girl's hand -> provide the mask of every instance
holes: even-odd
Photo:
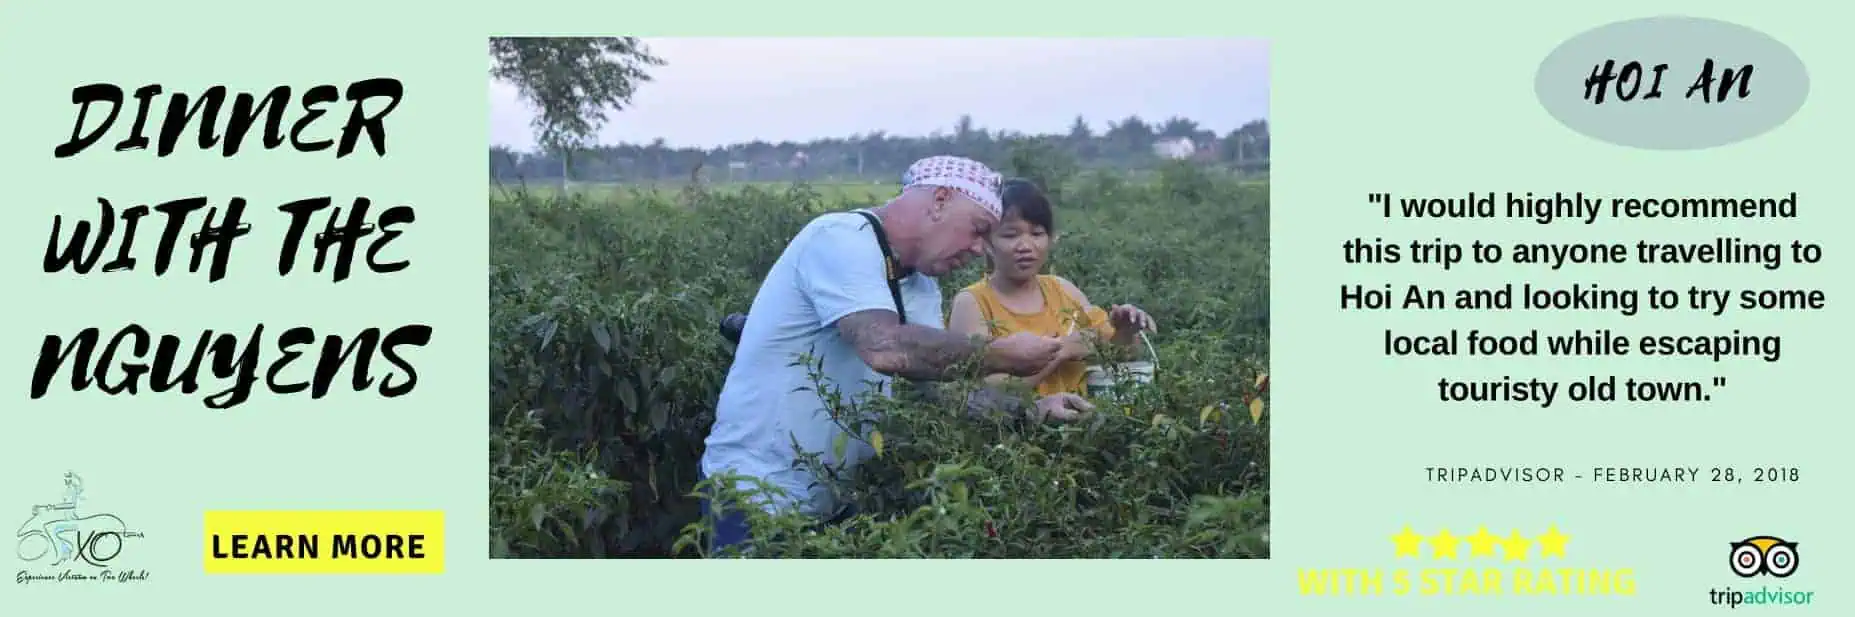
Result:
[[[1090,346],[1082,334],[1071,334],[1061,338],[1063,345],[1058,354],[1057,364],[1086,359],[1090,350]]]
[[[1153,332],[1157,331],[1156,325],[1149,314],[1135,306],[1130,304],[1113,305],[1109,313],[1110,321],[1117,331],[1142,330]]]

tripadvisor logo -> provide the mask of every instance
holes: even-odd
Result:
[[[1798,543],[1767,535],[1760,535],[1747,538],[1730,543],[1730,571],[1742,579],[1768,578],[1786,582],[1799,568]],[[1814,600],[1814,592],[1763,585],[1754,588],[1737,589],[1730,587],[1710,589],[1708,596],[1710,604],[1732,608],[1747,606],[1807,606]]]
[[[16,531],[16,555],[25,565],[15,577],[18,584],[49,582],[136,582],[148,579],[146,570],[118,569],[117,562],[129,545],[129,540],[143,538],[143,533],[131,530],[121,516],[105,511],[94,511],[84,507],[83,480],[76,473],[67,472],[64,476],[64,495],[61,501],[31,505],[29,515]]]

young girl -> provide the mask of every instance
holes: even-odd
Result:
[[[1052,208],[1047,197],[1031,182],[1016,178],[1001,185],[1002,217],[986,236],[988,275],[953,296],[948,329],[964,334],[997,337],[1024,331],[1064,338],[1064,349],[1056,362],[1037,375],[1023,379],[1033,385],[1040,396],[1084,393],[1086,366],[1082,361],[1092,350],[1085,332],[1094,331],[1101,339],[1123,347],[1134,345],[1141,330],[1156,331],[1155,324],[1147,313],[1132,305],[1114,305],[1106,311],[1094,306],[1082,291],[1065,278],[1040,273],[1055,237]],[[1012,379],[999,374],[988,379]]]

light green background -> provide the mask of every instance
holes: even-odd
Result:
[[[920,6],[838,1],[634,6],[615,2],[394,3],[335,0],[312,4],[7,2],[1,9],[0,163],[10,188],[0,230],[12,305],[0,367],[14,378],[0,465],[6,517],[58,498],[64,470],[84,475],[90,506],[115,512],[149,534],[121,563],[151,571],[149,582],[104,587],[0,584],[6,614],[175,610],[198,614],[369,614],[404,609],[637,613],[1103,614],[1417,614],[1704,613],[1709,586],[1751,587],[1727,574],[1726,542],[1765,532],[1801,542],[1801,569],[1784,587],[1819,591],[1812,612],[1841,612],[1847,536],[1836,494],[1846,489],[1844,364],[1849,213],[1844,187],[1849,130],[1848,37],[1832,6],[1607,2],[1410,4],[1146,2],[1126,6],[955,1]],[[1273,39],[1272,128],[1282,136],[1274,179],[1274,418],[1273,555],[1271,562],[495,562],[485,559],[484,476],[486,34],[793,35],[1240,35]],[[1505,272],[1531,280],[1825,287],[1831,311],[1735,319],[1341,314],[1334,291],[1344,282],[1492,283],[1501,272],[1468,269],[1446,278],[1410,267],[1346,267],[1339,246],[1349,236],[1484,238],[1708,237],[1734,225],[1551,225],[1380,221],[1364,198],[1368,192],[1460,194],[1491,189],[1669,195],[1801,193],[1803,219],[1736,225],[1752,238],[1823,242],[1825,263],[1767,274],[1742,267]],[[1563,39],[1601,23],[1676,10],[1748,24],[1792,46],[1812,70],[1811,99],[1790,124],[1750,142],[1706,152],[1646,152],[1605,145],[1558,126],[1533,99],[1536,64]],[[206,410],[196,396],[63,394],[28,402],[24,390],[41,335],[136,321],[158,332],[307,324],[341,335],[418,320],[436,327],[434,344],[417,352],[419,390],[393,401],[339,391],[326,399],[264,398],[226,412]],[[85,82],[158,83],[193,93],[218,82],[245,89],[347,82],[386,74],[405,80],[409,95],[390,119],[388,158],[248,150],[233,160],[187,150],[166,159],[108,151],[113,138],[74,160],[50,157],[75,118],[68,91]],[[1572,537],[1567,565],[1635,568],[1641,590],[1633,598],[1298,597],[1297,567],[1397,567],[1388,536],[1408,523],[1420,532],[1560,528]],[[449,571],[437,577],[205,577],[201,565],[201,511],[219,508],[445,509]],[[71,277],[38,272],[52,215],[93,216],[99,194],[123,206],[196,195],[247,197],[252,226],[227,281],[140,272]],[[1781,364],[1678,362],[1394,362],[1378,355],[1380,328],[1537,326],[1740,329],[1787,335]],[[285,221],[274,205],[321,193],[417,205],[419,220],[393,246],[413,267],[390,278],[362,274],[335,286],[316,276],[275,277],[274,254]],[[1524,408],[1444,406],[1429,401],[1437,376],[1511,373],[1565,377],[1590,372],[1731,378],[1709,406]],[[1445,486],[1422,483],[1425,465],[1801,466],[1799,485]]]

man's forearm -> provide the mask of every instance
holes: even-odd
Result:
[[[890,364],[895,375],[912,379],[951,379],[970,373],[975,374],[984,367],[987,344],[983,340],[935,328],[903,323],[894,328],[894,359]]]
[[[985,383],[980,387],[963,395],[954,384],[910,380],[907,385],[914,401],[943,406],[959,399],[966,415],[973,418],[1000,415],[1010,417],[1020,416],[1029,405],[1024,398],[1015,393],[1011,385],[1004,383]]]
[[[940,329],[917,325],[895,323],[894,314],[886,311],[867,311],[846,316],[840,323],[840,329],[873,368],[884,373],[915,380],[945,380],[954,378],[963,373],[975,373],[984,368],[985,343],[981,340]]]
[[[976,418],[992,415],[1001,415],[1009,417],[1021,416],[1028,405],[1024,399],[998,384],[988,384],[967,394],[965,398],[965,410],[968,416]]]

